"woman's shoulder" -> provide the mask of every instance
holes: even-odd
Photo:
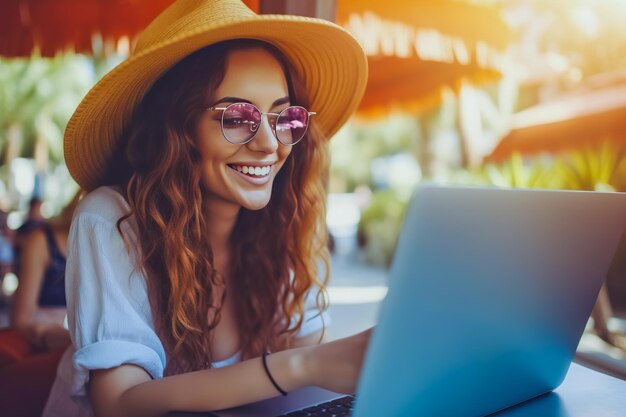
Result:
[[[119,187],[109,186],[102,186],[85,195],[81,200],[77,208],[74,217],[85,217],[83,216],[97,217],[104,221],[116,223],[121,217],[130,213],[130,207],[123,196]]]

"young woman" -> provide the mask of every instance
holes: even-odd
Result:
[[[143,32],[134,54],[95,86],[78,108],[66,130],[65,151],[69,170],[82,187],[90,191],[75,214],[70,235],[67,276],[68,317],[73,346],[62,360],[44,415],[153,416],[172,410],[200,411],[226,408],[275,396],[310,384],[341,392],[354,392],[370,332],[324,343],[325,307],[324,287],[328,279],[328,256],[326,245],[324,176],[328,166],[327,140],[356,108],[366,82],[365,54],[351,36],[335,25],[320,20],[287,16],[257,16],[236,0],[182,0],[167,9]]]

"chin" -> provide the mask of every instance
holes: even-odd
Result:
[[[240,205],[245,209],[254,211],[263,209],[268,205],[270,200],[270,195],[266,196],[254,196],[257,198],[242,198],[240,201]]]
[[[252,203],[242,204],[242,208],[243,207],[248,210],[253,211],[257,211],[262,209],[266,207],[269,202],[268,200],[268,202],[258,203]]]

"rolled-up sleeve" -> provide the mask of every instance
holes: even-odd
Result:
[[[142,367],[153,378],[161,378],[166,364],[164,348],[154,329],[145,279],[135,266],[133,252],[128,250],[116,227],[116,222],[112,219],[88,212],[77,212],[70,229],[66,275],[66,286],[69,329],[75,349],[73,360],[74,369],[71,393],[74,398],[85,396],[90,370],[111,368],[125,364],[132,364]],[[129,233],[126,241],[132,241],[133,235]]]

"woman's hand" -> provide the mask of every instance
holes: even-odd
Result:
[[[349,337],[318,345],[312,346],[308,358],[308,368],[314,385],[333,391],[342,393],[351,394],[355,392],[372,329],[367,330]]]

